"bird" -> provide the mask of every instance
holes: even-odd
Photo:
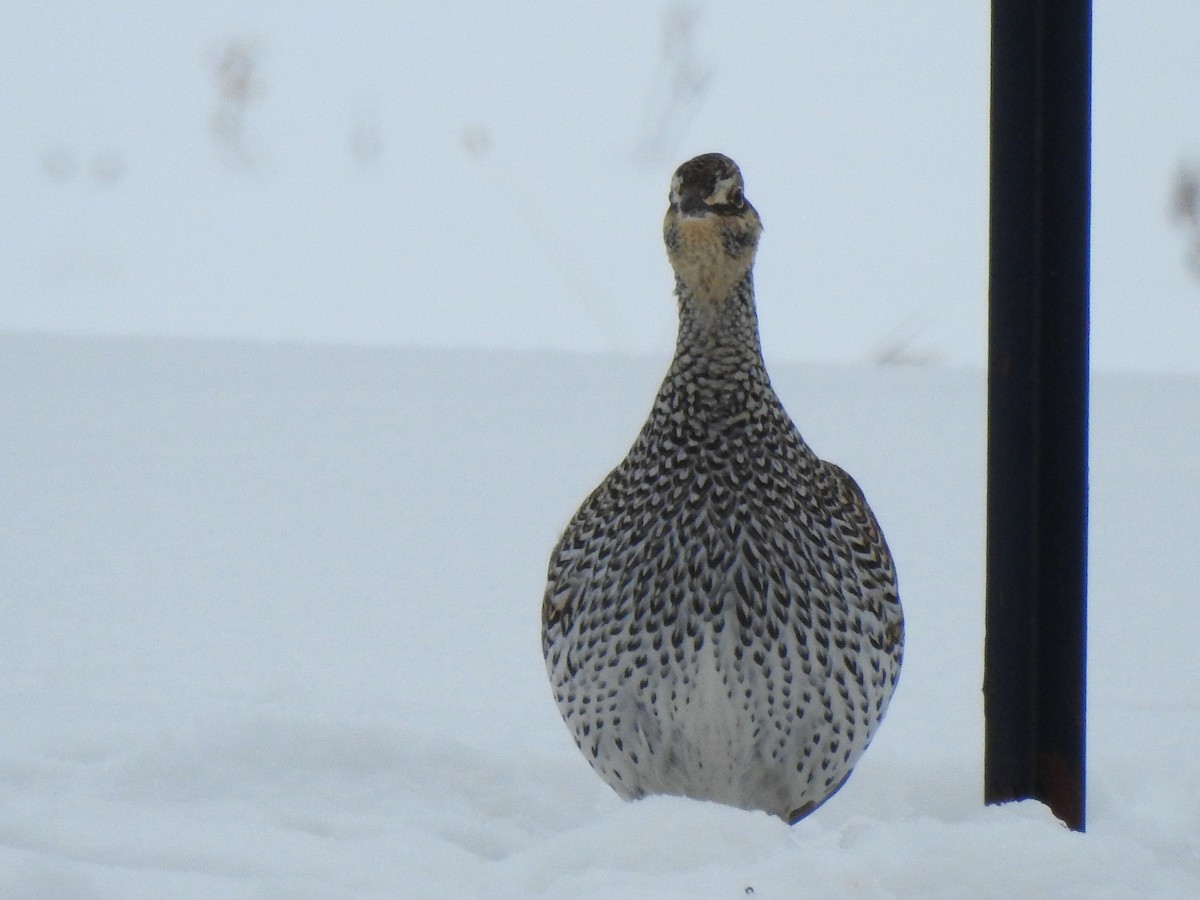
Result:
[[[682,163],[672,176],[662,234],[674,276],[679,321],[675,353],[645,422],[624,459],[595,488],[571,518],[551,554],[541,613],[542,652],[557,707],[587,762],[618,795],[629,800],[662,793],[765,812],[795,824],[841,788],[881,724],[898,681],[903,656],[904,622],[893,560],[875,516],[853,477],[811,451],[773,389],[762,357],[753,284],[753,266],[762,229],[761,217],[746,197],[742,172],[730,157],[711,152]]]

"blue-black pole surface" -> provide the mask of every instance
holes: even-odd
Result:
[[[1085,821],[1085,693],[1091,3],[1087,0],[992,0],[986,628],[985,649],[985,800],[990,803],[1027,798],[1041,799],[1072,829],[1083,830]]]

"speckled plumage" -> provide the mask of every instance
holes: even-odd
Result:
[[[552,554],[543,606],[543,648],[556,702],[581,751],[598,774],[624,798],[664,792],[765,811],[792,822],[812,811],[844,782],[880,724],[899,676],[903,644],[903,619],[891,556],[863,494],[848,473],[812,454],[770,385],[760,353],[751,268],[762,224],[744,195],[741,173],[728,157],[707,153],[680,166],[673,178],[663,233],[676,279],[680,323],[676,353],[648,419],[626,457],[581,505]]]

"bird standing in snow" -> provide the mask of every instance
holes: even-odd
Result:
[[[601,777],[625,799],[665,793],[762,810],[794,823],[817,807],[844,783],[882,721],[900,673],[904,628],[893,563],[877,522],[856,482],[838,466],[818,458],[807,446],[772,388],[761,356],[751,274],[762,222],[744,195],[743,177],[733,160],[713,152],[685,162],[673,175],[663,233],[676,280],[679,326],[675,356],[645,424],[626,457],[589,496],[571,520],[551,557],[542,613],[543,650],[557,705],[583,754]]]

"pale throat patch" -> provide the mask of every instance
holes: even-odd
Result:
[[[678,276],[695,297],[707,305],[715,307],[730,296],[734,287],[744,278],[753,261],[755,251],[752,245],[736,256],[730,256],[726,251],[720,224],[714,216],[695,218],[680,218],[675,222],[679,237],[678,246],[670,252],[670,261]]]

